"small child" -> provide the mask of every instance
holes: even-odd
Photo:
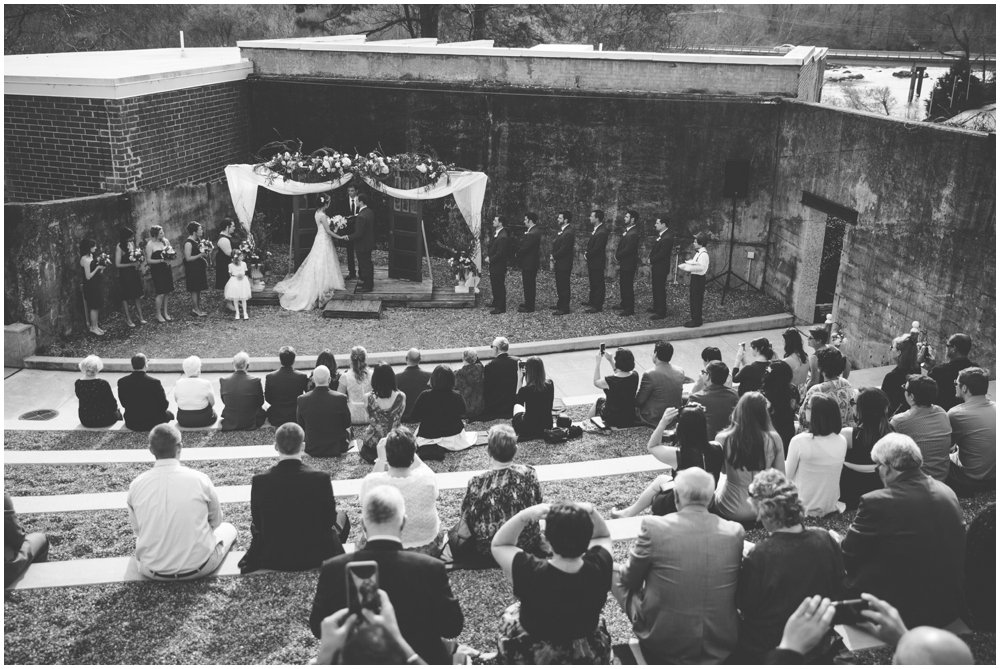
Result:
[[[224,289],[224,297],[233,301],[235,312],[235,319],[240,320],[240,305],[242,304],[244,320],[248,320],[247,301],[251,296],[251,285],[247,275],[247,267],[242,258],[242,253],[236,248],[232,255],[232,260],[228,267],[230,277]]]

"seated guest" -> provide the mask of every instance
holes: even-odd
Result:
[[[10,495],[4,492],[5,531],[5,588],[13,584],[29,567],[32,563],[47,561],[49,542],[45,534],[40,532],[25,533],[17,518]]]
[[[800,430],[809,424],[809,412],[811,405],[810,399],[817,394],[827,395],[836,401],[840,412],[842,425],[846,427],[853,426],[853,407],[856,401],[857,391],[841,374],[845,364],[843,356],[839,350],[831,346],[820,350],[817,354],[818,364],[822,381],[808,389],[802,399],[802,404],[799,414]]]
[[[406,355],[406,368],[395,375],[395,386],[406,395],[405,410],[402,418],[403,422],[412,422],[412,410],[420,394],[429,387],[431,373],[420,368],[421,352],[416,348],[411,348]]]
[[[321,366],[326,366],[331,376],[331,378],[329,386],[333,389],[338,389],[340,376],[337,370],[338,367],[336,359],[330,349],[325,349],[318,355],[314,368]],[[315,384],[312,378],[312,373],[310,373],[306,388],[306,392],[313,390],[315,388]]]
[[[756,519],[756,513],[750,505],[747,497],[749,486],[757,472],[772,468],[785,472],[785,462],[780,438],[771,426],[766,400],[762,394],[752,391],[741,397],[733,412],[730,426],[718,434],[717,441],[723,446],[725,457],[724,463],[725,485],[716,491],[714,512],[725,518],[744,523],[753,523]]]
[[[502,615],[498,643],[499,650],[498,661],[503,664],[610,664],[612,655],[610,635],[602,614],[613,576],[610,533],[604,520],[591,504],[560,503],[551,505],[542,503],[522,510],[501,526],[493,539],[492,552],[519,601],[508,607]],[[545,536],[554,555],[546,561],[517,548],[516,542],[524,527],[545,519]]]
[[[909,409],[893,416],[890,420],[890,425],[895,431],[911,437],[920,449],[922,457],[922,472],[939,481],[945,481],[948,475],[951,462],[949,456],[952,445],[951,423],[945,410],[935,403],[939,386],[929,377],[915,374],[908,377],[904,390],[904,397]]]
[[[713,497],[714,484],[711,475],[696,466],[678,472],[675,488],[678,512],[661,517],[644,516],[639,535],[630,550],[628,562],[618,568],[612,591],[632,625],[644,656],[649,664],[703,664],[723,662],[737,646],[738,618],[736,604],[737,580],[743,548],[744,529],[737,523],[725,520],[707,512]]]
[[[336,457],[346,452],[351,434],[351,416],[346,396],[330,388],[330,372],[324,365],[313,369],[312,377],[316,387],[298,398],[297,405],[296,422],[305,429],[306,452],[313,457]]]
[[[790,442],[785,468],[788,478],[798,489],[798,494],[808,516],[820,517],[842,510],[837,506],[840,495],[839,481],[847,450],[846,440],[840,433],[842,429],[838,404],[827,395],[813,394],[811,400],[810,420],[806,432],[796,435]]]
[[[431,374],[430,389],[426,390],[418,397],[411,417],[413,421],[420,423],[417,432],[420,444],[435,443],[449,451],[463,450],[475,444],[476,435],[473,431],[466,434],[462,417],[465,413],[465,405],[460,395],[454,391],[455,373],[448,366],[438,365]]]
[[[703,366],[703,371],[713,361],[722,361],[722,355],[720,350],[716,347],[705,347],[700,354]],[[705,375],[699,375],[690,391],[692,395],[701,392],[708,386],[709,382]],[[727,365],[727,376],[725,380],[719,384],[732,389],[732,383],[729,377],[729,369]]]
[[[512,417],[516,394],[518,375],[518,359],[509,355],[509,341],[504,337],[496,337],[491,344],[494,354],[494,358],[484,366],[484,408],[481,420],[490,420],[499,418],[508,419]]]
[[[518,436],[519,441],[541,438],[545,430],[552,429],[552,410],[554,398],[554,385],[551,379],[546,378],[544,365],[540,357],[532,356],[527,359],[520,375],[513,418],[511,424]]]
[[[756,338],[749,343],[749,348],[742,342],[738,348],[732,370],[733,383],[738,385],[739,396],[751,391],[759,391],[763,384],[763,380],[769,366],[769,362],[775,357],[775,353],[768,339],[764,338]]]
[[[215,489],[207,475],[180,465],[181,435],[176,427],[164,423],[153,428],[149,436],[149,449],[156,459],[153,467],[131,482],[127,497],[128,513],[136,539],[136,560],[139,572],[144,577],[163,581],[193,580],[209,575],[219,569],[238,533],[233,525],[225,522]]]
[[[371,375],[366,360],[367,352],[365,348],[360,346],[356,346],[351,349],[350,362],[351,368],[341,376],[337,388],[339,392],[347,396],[353,425],[364,425],[368,424],[367,405],[367,397],[371,392]]]
[[[855,410],[856,427],[846,427],[841,430],[841,434],[845,439],[847,447],[845,462],[840,475],[841,500],[849,510],[857,508],[861,496],[882,487],[882,482],[877,473],[875,464],[871,459],[871,451],[874,444],[884,436],[893,431],[888,421],[889,411],[889,399],[883,391],[875,388],[868,387],[860,389]]]
[[[806,382],[809,370],[807,353],[805,353],[801,334],[795,327],[789,327],[782,335],[784,343],[784,357],[782,361],[789,365],[792,372],[792,383],[798,389],[802,389]]]
[[[800,400],[799,390],[793,382],[793,371],[784,360],[776,360],[771,362],[763,380],[761,391],[769,403],[769,410],[773,427],[782,439],[784,450],[787,457],[789,444],[795,433],[795,419]]]
[[[921,626],[907,631],[899,640],[893,658],[893,665],[973,665],[974,658],[970,648],[963,640],[950,631],[930,626]]]
[[[729,375],[729,368],[721,360],[709,362],[699,376],[699,380],[707,380],[702,390],[690,394],[690,401],[700,404],[706,408],[706,419],[707,435],[710,441],[715,439],[718,432],[729,425],[731,416],[739,398],[738,393],[731,387],[725,385]]]
[[[698,404],[690,402],[679,411],[674,408],[667,408],[649,440],[647,447],[652,455],[675,471],[681,471],[690,467],[698,467],[710,473],[718,485],[724,459],[724,454],[721,446],[707,437],[705,408]],[[654,515],[664,515],[677,511],[673,478],[669,475],[660,475],[646,488],[633,505],[623,510],[612,509],[611,514],[613,518],[637,516],[650,506]],[[676,445],[664,443],[663,435],[667,426],[676,420],[676,430],[673,441]]]
[[[281,346],[278,355],[281,368],[266,375],[264,389],[265,399],[268,403],[267,416],[268,422],[273,426],[278,427],[286,423],[295,421],[298,399],[306,390],[309,378],[306,374],[295,370],[293,366],[296,358],[296,350],[289,346]]]
[[[809,329],[808,343],[813,349],[813,353],[809,357],[809,371],[806,383],[806,391],[823,380],[821,376],[821,370],[819,362],[819,353],[823,350],[836,348],[829,343],[830,337],[830,332],[825,325],[815,325]],[[843,360],[843,367],[837,373],[845,379],[849,377],[851,369],[846,356]]]
[[[895,352],[895,367],[885,375],[881,388],[889,400],[889,412],[890,416],[907,409],[903,389],[910,374],[920,374],[920,367],[917,362],[919,330],[914,329],[909,333],[895,338],[892,342],[892,348]]]
[[[191,428],[206,427],[213,425],[218,418],[214,410],[215,399],[212,384],[208,380],[200,378],[201,368],[201,360],[196,356],[190,356],[183,361],[182,366],[185,375],[175,383],[173,394],[177,408],[177,421],[179,426]]]
[[[495,567],[490,544],[498,528],[517,513],[542,501],[540,485],[533,467],[512,462],[517,450],[517,438],[512,427],[503,423],[490,427],[487,451],[491,459],[489,470],[471,477],[462,504],[458,523],[449,533],[449,543],[455,563],[472,568]],[[540,556],[543,551],[538,523],[532,523],[523,530],[517,541],[518,548]]]
[[[989,378],[985,369],[977,367],[967,367],[960,372],[956,381],[956,391],[962,402],[948,410],[948,417],[952,431],[952,439],[957,449],[950,456],[950,468],[946,483],[958,493],[962,494],[995,488],[996,424],[996,404],[987,397]]]
[[[682,405],[683,384],[688,380],[682,368],[671,363],[674,351],[673,344],[661,340],[654,347],[653,357],[654,367],[641,375],[639,387],[635,400],[640,421],[648,426],[655,426],[668,407],[678,408]]]
[[[398,625],[395,610],[385,590],[380,588],[378,592],[380,603],[379,614],[365,610],[354,614],[346,606],[321,621],[321,644],[313,665],[385,665],[426,664],[403,637]]]
[[[346,540],[350,529],[346,514],[337,511],[329,474],[309,467],[302,462],[304,431],[293,421],[279,427],[275,433],[275,451],[279,454],[278,463],[266,472],[253,476],[251,488],[251,544],[240,564],[241,574],[261,569],[299,571],[317,568],[328,558],[344,553],[342,542]]]
[[[634,357],[630,349],[618,348],[613,357],[610,353],[598,354],[596,358],[592,385],[605,391],[605,397],[598,399],[590,410],[589,417],[600,416],[606,427],[630,427],[636,424],[636,412],[635,401],[639,378],[634,370],[635,364]],[[613,366],[613,374],[602,378],[601,373],[601,362],[605,357]]]
[[[438,557],[443,549],[448,534],[442,530],[436,506],[438,488],[434,471],[416,457],[416,440],[412,432],[403,425],[389,432],[386,438],[385,450],[388,469],[384,472],[372,472],[364,477],[359,494],[363,505],[367,493],[378,486],[388,485],[396,488],[402,493],[406,508],[406,523],[399,535],[403,548]],[[364,526],[366,535],[370,530]]]
[[[239,430],[255,430],[261,427],[267,418],[263,408],[264,398],[263,388],[260,378],[248,374],[250,358],[246,351],[241,351],[233,357],[234,374],[220,379],[220,392],[223,404],[221,428],[224,431]]]
[[[378,442],[399,425],[407,404],[407,397],[396,386],[398,375],[394,374],[390,365],[384,362],[376,365],[371,375],[371,384],[372,390],[367,399],[367,410],[369,421],[362,434],[359,456],[371,465],[376,461],[376,447]]]
[[[484,366],[480,361],[474,348],[466,348],[463,352],[463,366],[455,372],[456,380],[455,389],[462,397],[466,405],[466,412],[465,417],[471,419],[477,418],[483,413],[485,405],[484,396]]]
[[[938,385],[937,404],[946,411],[957,403],[954,385],[960,371],[969,367],[979,366],[968,358],[971,351],[972,341],[968,334],[957,333],[950,336],[947,341],[947,361],[934,366],[928,374]]]
[[[805,509],[795,485],[777,470],[770,469],[756,474],[749,488],[751,503],[769,536],[756,544],[742,562],[737,593],[737,605],[740,611],[739,652],[733,659],[746,664],[760,664],[767,652],[779,644],[785,622],[806,596],[819,595],[834,600],[840,599],[844,569],[840,544],[824,529],[804,526]],[[819,648],[809,659],[817,659]]]
[[[401,537],[404,525],[409,523],[409,513],[400,490],[387,484],[374,487],[361,498],[363,525],[371,539],[362,550],[328,559],[322,566],[309,621],[313,634],[320,638],[322,623],[326,618],[346,605],[345,573],[348,563],[368,560],[378,562],[379,586],[392,601],[396,620],[403,637],[421,659],[432,664],[452,664],[452,656],[441,637],[456,638],[463,629],[464,619],[460,605],[451,590],[444,563],[437,559],[402,549]]]
[[[117,401],[108,382],[97,377],[103,367],[101,359],[95,355],[89,355],[79,363],[79,368],[84,377],[75,381],[75,393],[79,403],[78,416],[81,424],[85,427],[96,428],[109,427],[122,418]]]
[[[841,544],[847,573],[846,586],[851,593],[869,593],[892,602],[908,626],[927,625],[946,626],[965,613],[963,574],[965,551],[965,530],[962,510],[953,490],[921,472],[922,460],[920,450],[911,438],[904,434],[890,433],[875,444],[871,454],[886,487],[862,496],[857,514]]]
[[[134,372],[118,380],[118,393],[124,413],[125,425],[132,431],[148,431],[159,424],[168,422],[174,419],[173,413],[167,410],[169,405],[164,390],[160,381],[148,375],[146,371],[147,359],[144,354],[138,353],[130,359]]]
[[[996,503],[992,502],[981,511],[969,525],[966,538],[965,573],[964,578],[965,590],[971,618],[970,625],[977,630],[993,632],[996,628],[996,604],[997,600],[996,579],[997,564],[996,557]]]

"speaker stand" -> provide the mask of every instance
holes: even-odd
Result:
[[[729,248],[727,264],[723,270],[709,279],[706,284],[724,279],[720,304],[724,304],[728,293],[731,288],[737,288],[741,284],[760,293],[761,289],[754,286],[738,275],[732,269],[732,264],[735,245],[735,222],[737,202],[737,198],[735,194],[732,197],[732,203]],[[731,285],[734,280],[736,283]]]

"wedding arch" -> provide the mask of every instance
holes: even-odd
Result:
[[[262,165],[235,164],[225,167],[225,173],[236,216],[244,228],[248,229],[254,213],[258,187],[262,186],[274,192],[286,195],[302,195],[320,193],[340,188],[357,178],[373,189],[394,198],[406,200],[430,200],[453,196],[457,206],[475,240],[471,255],[477,269],[481,271],[481,251],[479,242],[482,224],[482,210],[488,178],[485,173],[465,170],[446,170],[440,178],[430,184],[410,189],[402,189],[391,187],[366,174],[348,171],[329,180],[304,182],[286,178]]]

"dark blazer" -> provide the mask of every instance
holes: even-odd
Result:
[[[945,626],[965,613],[963,586],[964,576],[965,530],[962,510],[954,492],[942,483],[914,470],[903,474],[888,487],[870,492],[862,496],[857,514],[842,543],[848,589],[854,593],[868,592],[889,602],[896,607],[908,628],[922,625]]]
[[[366,206],[354,219],[355,231],[348,236],[349,241],[353,242],[357,251],[372,251],[375,247],[375,214],[370,206]]]
[[[493,418],[508,418],[512,416],[515,400],[518,369],[518,358],[511,356],[507,353],[501,353],[485,365],[484,372],[484,402],[485,406],[483,416]]]
[[[513,246],[509,231],[505,228],[501,228],[498,234],[490,239],[487,253],[489,260],[491,274],[496,273],[505,274],[510,260],[512,256]]]
[[[664,265],[669,267],[670,257],[673,250],[673,235],[667,230],[662,236],[654,240],[650,252],[649,261],[650,265]]]
[[[118,395],[124,411],[124,420],[127,428],[138,431],[148,431],[157,425],[171,420],[173,416],[167,411],[169,404],[160,381],[150,376],[145,371],[135,371],[117,381]]]
[[[267,411],[267,419],[273,426],[277,427],[287,422],[294,422],[296,418],[297,404],[297,398],[305,392],[309,377],[304,373],[297,371],[290,367],[283,367],[265,376],[265,399],[269,404]]]
[[[318,386],[313,390],[299,397],[297,401],[297,413],[296,420],[305,430],[305,452],[314,457],[329,457],[338,456],[347,451],[351,425],[351,418],[347,396],[326,386]]]
[[[321,624],[324,618],[347,606],[345,578],[346,565],[350,562],[372,560],[378,563],[380,588],[386,591],[393,605],[401,633],[413,650],[429,664],[452,664],[452,659],[441,638],[456,638],[464,627],[464,617],[459,603],[452,592],[444,564],[439,560],[423,554],[403,550],[400,543],[389,540],[375,540],[369,542],[363,550],[335,557],[325,562],[322,567],[310,617],[310,628],[318,639],[321,635]]]
[[[585,254],[588,267],[605,267],[607,263],[606,250],[610,233],[610,224],[603,222],[591,236],[590,236]]]
[[[410,422],[416,402],[420,394],[429,388],[429,384],[431,373],[420,369],[419,366],[407,366],[404,370],[396,374],[396,384],[398,389],[406,395],[406,403],[403,415],[401,420],[405,422]]]
[[[571,225],[562,230],[555,237],[551,249],[551,255],[554,262],[554,267],[556,271],[570,271],[573,265],[575,245],[575,234]]]
[[[636,269],[639,261],[639,249],[640,241],[638,225],[633,225],[631,229],[623,235],[616,250],[615,257],[618,264],[621,269]]]
[[[260,378],[250,375],[244,371],[236,371],[231,375],[220,379],[221,396],[224,406],[222,413],[221,429],[225,431],[232,430],[251,430],[259,428],[265,422],[266,414],[263,409],[264,397],[263,387]]]
[[[337,535],[336,522],[336,505],[329,475],[308,466],[297,459],[286,459],[279,462],[266,472],[253,476],[251,488],[252,541],[241,566],[244,573],[258,569],[271,569],[283,571],[301,571],[320,567],[324,560],[344,553],[344,549]]]
[[[519,266],[521,270],[538,270],[540,263],[540,255],[541,230],[540,226],[536,225],[522,236],[516,256]]]
[[[938,398],[933,402],[947,411],[959,403],[955,393],[954,383],[957,379],[960,372],[966,368],[978,365],[967,358],[961,357],[934,366],[929,372],[929,376],[938,383]]]

